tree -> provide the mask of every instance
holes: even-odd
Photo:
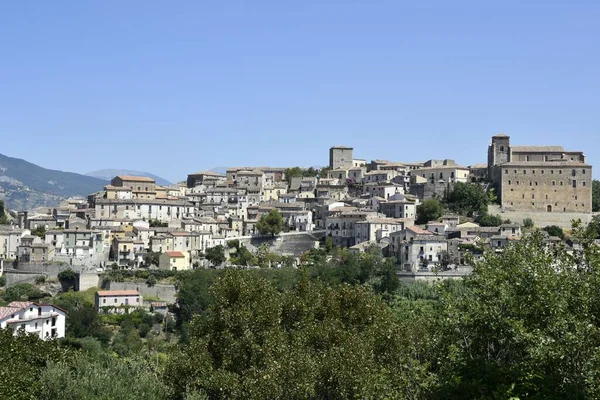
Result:
[[[6,212],[3,200],[0,200],[0,224],[8,224],[9,222]]]
[[[598,248],[594,250],[594,257],[584,256],[590,262],[585,271],[565,249],[557,248],[549,252],[540,235],[534,235],[504,249],[502,254],[487,253],[483,260],[475,264],[473,274],[464,279],[461,290],[442,296],[435,330],[443,343],[437,356],[440,384],[436,398],[598,398],[600,391],[598,361],[600,357],[600,338],[598,301],[600,289]]]
[[[534,222],[531,218],[527,218],[523,220],[523,227],[526,228],[533,228],[534,226]]]
[[[487,209],[487,206],[491,199],[494,200],[495,193],[487,194],[481,185],[473,183],[468,183],[456,182],[451,192],[446,195],[445,202],[448,204],[449,208],[455,212],[470,216],[477,212],[482,212]]]
[[[592,211],[596,212],[600,211],[600,181],[596,180],[592,180]]]
[[[13,336],[14,332],[11,328],[0,329],[0,374],[0,399],[23,400],[38,399],[41,387],[39,377],[50,360],[58,362],[69,359],[70,352],[59,347],[57,341],[44,341],[33,335],[20,334],[16,337]]]
[[[31,231],[31,233],[32,235],[40,237],[40,238],[45,239],[46,230],[45,227],[41,226],[39,226]]]
[[[554,225],[550,225],[552,226],[547,226],[542,229],[542,230],[546,232],[551,236],[555,236],[560,238],[564,240],[565,236],[563,229],[558,226]]]
[[[443,212],[441,203],[436,199],[427,199],[417,206],[417,224],[423,224],[435,220],[441,217]]]
[[[19,283],[14,285],[7,288],[4,293],[3,296],[4,301],[8,302],[17,301],[35,301],[47,296],[48,294],[41,291],[32,285],[28,283]]]
[[[265,235],[269,234],[273,236],[277,235],[282,231],[284,223],[281,215],[277,209],[272,209],[268,214],[262,215],[260,219],[256,224],[256,228],[259,232],[261,234]]]
[[[440,257],[440,263],[443,269],[444,270],[450,269],[449,268],[449,266],[452,265],[457,264],[457,257],[452,253],[445,250],[441,252]]]
[[[154,220],[153,219],[149,220],[149,226],[152,227],[168,227],[168,223],[166,222],[162,222],[158,220]]]
[[[481,226],[486,227],[496,227],[502,225],[504,221],[502,219],[499,215],[492,215],[485,213],[481,214],[476,220]]]
[[[225,255],[224,248],[222,245],[218,245],[207,249],[206,252],[205,256],[207,260],[208,260],[215,266],[221,265],[226,259]]]
[[[247,271],[226,270],[217,280],[211,290],[214,302],[203,316],[195,318],[190,327],[190,342],[169,358],[163,380],[169,386],[177,399],[199,394],[214,399],[237,398],[261,399],[268,398],[302,399],[311,398],[421,398],[433,381],[421,359],[422,349],[414,344],[412,335],[407,335],[392,312],[379,297],[375,296],[365,287],[344,285],[333,287],[304,279],[291,291],[280,293],[272,284]]]
[[[161,253],[157,252],[149,252],[144,255],[143,259],[144,265],[145,267],[149,267],[153,265],[158,266],[160,261],[160,257]]]

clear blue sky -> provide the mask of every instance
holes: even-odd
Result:
[[[102,168],[126,168],[151,172],[172,180],[183,180],[188,173],[217,166],[248,165],[327,165],[330,145],[353,145],[356,157],[411,161],[452,157],[463,165],[484,162],[491,135],[501,132],[511,135],[514,144],[558,144],[587,153],[590,164],[600,164],[600,62],[600,1],[504,1],[500,2],[476,1],[244,1],[115,1],[2,2],[0,10],[0,153],[26,159],[45,167],[83,173]]]

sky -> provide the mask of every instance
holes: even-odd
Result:
[[[298,1],[136,1],[108,0],[100,2],[31,2],[9,1],[0,3],[0,153],[24,159],[47,168],[83,173],[105,168],[120,168],[151,172],[172,181],[184,180],[187,174],[220,166],[311,166],[328,164],[328,149],[334,145],[353,146],[356,158],[410,161],[450,158],[463,165],[485,163],[492,134],[507,133],[514,145],[564,145],[567,149],[584,151],[593,166],[600,164],[600,56],[600,2],[596,1],[353,1],[308,0]]]

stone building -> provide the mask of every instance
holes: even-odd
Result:
[[[567,151],[561,146],[511,146],[509,136],[500,134],[492,137],[492,142],[488,150],[488,175],[497,188],[502,207],[508,210],[544,212],[592,213],[592,166],[586,163],[584,152],[576,151]]]
[[[344,146],[335,146],[330,148],[329,161],[329,168],[333,170],[340,168],[345,169],[354,168],[353,148]]]

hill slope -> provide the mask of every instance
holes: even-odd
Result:
[[[89,176],[109,181],[113,179],[114,177],[119,175],[138,176],[142,176],[149,177],[155,180],[158,185],[165,186],[171,185],[171,182],[158,176],[146,172],[134,171],[130,170],[112,169],[104,169],[87,173],[86,175]]]
[[[0,196],[3,196],[8,209],[19,210],[29,209],[42,206],[53,206],[58,204],[60,200],[74,196],[85,196],[91,193],[101,190],[108,181],[79,174],[47,169],[21,159],[13,158],[0,154]]]

